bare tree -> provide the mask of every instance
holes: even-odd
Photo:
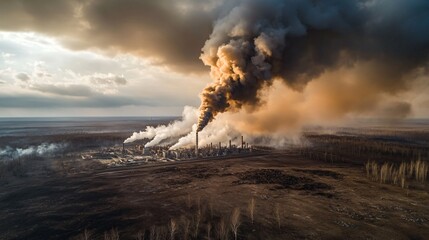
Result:
[[[197,238],[198,237],[199,227],[201,219],[201,212],[199,208],[195,215],[194,220],[194,230],[193,234],[194,238]]]
[[[89,231],[86,227],[83,232],[77,237],[77,239],[82,240],[87,240],[91,239],[92,233],[93,232]]]
[[[118,228],[113,228],[109,231],[104,232],[104,240],[118,240],[120,239],[118,230],[116,229]]]
[[[175,234],[177,229],[177,225],[175,220],[173,219],[171,219],[170,222],[169,226],[170,236],[170,240],[174,240]]]
[[[228,234],[227,225],[224,219],[225,218],[221,218],[219,222],[218,229],[218,236],[220,240],[224,240],[228,238]]]
[[[235,238],[235,240],[237,240],[238,229],[240,225],[240,209],[238,208],[234,208],[231,215],[231,228],[234,234]]]

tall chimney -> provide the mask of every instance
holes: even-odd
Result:
[[[219,142],[219,149],[221,149],[221,142]]]
[[[241,141],[242,149],[244,149],[244,138],[245,137],[241,136]]]
[[[230,139],[229,142],[229,149],[232,149],[232,143]]]
[[[125,143],[123,143],[122,154],[125,154]]]
[[[195,153],[195,154],[198,159],[199,154],[198,143],[198,131],[196,131],[196,138]]]

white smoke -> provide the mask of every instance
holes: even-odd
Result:
[[[300,132],[289,132],[287,133],[279,131],[278,133],[270,133],[251,131],[253,130],[242,126],[237,121],[243,117],[243,112],[230,113],[228,112],[217,117],[215,121],[210,122],[203,130],[199,131],[199,146],[202,147],[209,144],[217,144],[220,142],[225,146],[231,139],[233,144],[239,146],[241,143],[241,136],[243,136],[245,141],[252,145],[261,145],[279,148],[289,145],[301,144],[302,140]],[[173,150],[181,148],[185,148],[195,146],[195,136],[197,128],[197,124],[194,124],[191,132],[178,140],[176,144],[172,145],[170,149]]]
[[[145,131],[135,132],[134,131],[133,135],[125,140],[124,143],[129,143],[133,142],[137,140],[146,139],[151,139],[144,147],[151,147],[159,144],[163,141],[173,138],[177,138],[181,137],[185,135],[191,131],[194,124],[196,124],[198,116],[198,110],[194,108],[189,106],[185,106],[182,115],[182,120],[176,121],[168,125],[163,125],[156,127],[148,126]]]
[[[212,143],[224,142],[230,139],[237,139],[240,135],[233,127],[233,126],[225,116],[223,116],[218,118],[217,121],[214,121],[207,125],[208,126],[199,132],[199,145],[202,146]],[[192,131],[185,136],[179,139],[178,142],[171,147],[172,150],[185,147],[189,147],[195,145],[195,138],[197,127],[196,121],[192,128]]]
[[[198,117],[199,110],[196,107],[185,106],[182,115],[182,120],[174,122],[168,125],[163,125],[155,127],[148,126],[145,131],[138,132],[134,132],[132,136],[126,139],[123,143],[130,143],[142,139],[152,139],[144,147],[152,147],[158,145],[162,145],[173,144],[171,149],[175,149],[194,146],[195,144],[195,135],[197,127]],[[218,120],[210,123],[203,131],[199,132],[200,140],[199,144],[204,145],[212,143],[225,142],[231,139],[238,139],[242,135],[233,127],[233,123],[228,118],[228,113],[218,118]]]
[[[63,143],[43,143],[37,146],[31,146],[24,148],[13,148],[9,146],[7,146],[4,148],[0,148],[0,156],[2,159],[7,158],[15,158],[27,156],[32,155],[42,156],[49,155],[59,152],[67,146],[67,144]]]
[[[228,112],[219,116],[216,120],[209,123],[203,130],[199,132],[199,145],[202,146],[212,143],[217,144],[221,141],[223,145],[232,140],[235,145],[241,144],[241,136],[244,136],[246,142],[268,146],[277,147],[283,147],[287,145],[302,143],[299,132],[293,133],[289,132],[285,134],[285,132],[274,133],[270,132],[259,132],[249,127],[239,123],[240,118],[249,117],[242,112],[238,112],[232,113]],[[183,109],[182,120],[176,121],[168,125],[163,125],[155,127],[148,126],[145,131],[136,132],[130,137],[123,142],[128,143],[143,139],[151,139],[144,147],[152,147],[158,145],[171,145],[170,150],[195,146],[195,137],[198,121],[198,108],[187,106]]]
[[[9,155],[9,153],[13,150],[10,146],[6,146],[4,149],[0,149],[0,157]]]

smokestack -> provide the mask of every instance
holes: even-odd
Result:
[[[230,139],[229,142],[229,149],[232,149],[232,144]]]
[[[244,138],[245,137],[241,136],[241,144],[243,150],[244,148]]]
[[[123,143],[122,154],[125,154],[125,143]]]
[[[196,131],[196,138],[195,153],[195,154],[198,159],[199,154],[198,143],[198,131]]]
[[[219,142],[219,149],[221,149],[221,142]]]

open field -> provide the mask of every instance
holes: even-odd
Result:
[[[397,239],[426,239],[429,234],[429,187],[428,174],[429,152],[429,129],[427,124],[412,124],[393,127],[358,127],[329,130],[315,128],[306,130],[299,143],[278,150],[268,147],[254,146],[251,153],[186,160],[163,159],[152,161],[140,161],[141,151],[131,144],[123,154],[121,141],[131,132],[149,125],[161,124],[167,120],[140,123],[133,121],[108,131],[95,122],[83,133],[86,122],[75,124],[73,131],[61,124],[43,136],[43,127],[26,137],[19,135],[28,127],[0,137],[3,149],[15,149],[14,155],[27,149],[33,153],[16,158],[12,155],[4,155],[0,162],[0,239],[178,239]],[[117,164],[105,164],[106,148],[113,150],[113,155],[123,160]],[[38,154],[39,150],[50,149],[51,144],[56,144],[55,151]],[[89,153],[93,154],[93,158],[82,158]]]
[[[427,184],[416,184],[407,190],[394,186],[371,181],[366,176],[364,167],[344,163],[332,164],[304,158],[292,151],[272,151],[261,155],[242,158],[180,162],[151,165],[113,168],[62,178],[42,179],[2,186],[0,198],[0,224],[1,239],[64,239],[77,236],[87,229],[93,238],[104,239],[104,231],[116,228],[121,239],[135,239],[140,231],[149,239],[151,230],[164,235],[166,240],[171,219],[177,222],[177,230],[174,235],[175,239],[183,239],[184,223],[189,222],[189,229],[195,228],[197,215],[199,224],[196,236],[189,232],[189,239],[205,239],[207,235],[207,225],[211,224],[210,239],[219,239],[219,224],[227,222],[227,232],[233,237],[228,223],[232,210],[237,207],[240,212],[238,239],[400,239],[423,239],[429,235],[429,189]],[[248,204],[254,199],[254,220],[252,225]]]

